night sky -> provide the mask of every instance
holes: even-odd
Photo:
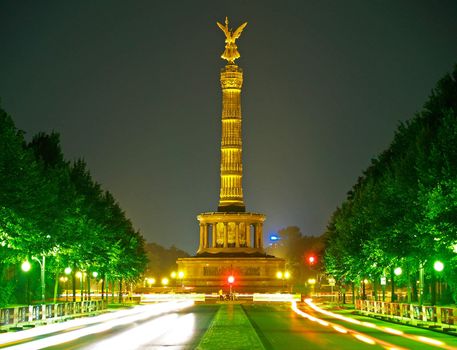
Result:
[[[29,140],[39,131],[60,132],[63,151],[68,159],[85,158],[95,180],[112,193],[146,239],[168,247],[173,244],[194,255],[198,245],[197,214],[218,209],[219,184],[221,96],[219,78],[225,36],[216,25],[228,16],[233,29],[246,20],[248,24],[237,43],[241,57],[236,63],[244,69],[244,84],[242,93],[244,193],[247,210],[267,214],[265,235],[295,224],[306,235],[321,235],[329,218],[373,157],[388,147],[400,121],[410,119],[422,106],[436,82],[457,63],[457,0],[425,1],[205,1],[0,1],[0,95],[2,105]]]

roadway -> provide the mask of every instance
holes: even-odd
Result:
[[[54,349],[195,349],[203,350],[222,349],[232,350],[237,349],[342,349],[457,349],[457,337],[434,332],[351,315],[334,314],[321,309],[310,302],[291,307],[291,303],[245,303],[197,304],[187,301],[148,305],[88,318],[72,320],[64,323],[39,327],[15,333],[0,334],[0,349],[7,348],[11,350]]]

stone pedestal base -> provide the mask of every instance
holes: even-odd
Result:
[[[276,277],[278,271],[284,272],[285,268],[285,259],[268,256],[255,257],[237,256],[224,256],[198,257],[182,258],[177,260],[178,270],[184,272],[184,277],[182,283],[185,288],[194,292],[215,293],[222,289],[224,294],[229,292],[230,286],[228,282],[228,278],[231,274],[236,278],[232,286],[232,291],[240,293],[269,292],[273,293],[288,290],[287,281],[281,280]]]

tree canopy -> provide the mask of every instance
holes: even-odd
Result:
[[[146,268],[147,258],[144,248],[145,242],[140,233],[134,229],[133,225],[110,192],[104,190],[92,177],[85,162],[81,159],[74,162],[66,161],[60,146],[60,136],[55,132],[48,134],[40,133],[27,143],[22,132],[16,128],[12,119],[4,110],[0,108],[0,282],[0,304],[20,302],[21,293],[14,293],[15,288],[21,288],[21,274],[17,273],[22,262],[33,257],[46,257],[46,268],[58,275],[68,266],[83,271],[97,271],[99,276],[132,281],[138,278]]]
[[[432,276],[433,262],[438,259],[445,263],[443,274],[457,303],[457,109],[457,65],[452,72],[439,81],[421,111],[411,120],[400,124],[389,147],[376,158],[371,163],[348,194],[346,199],[333,214],[327,228],[325,262],[327,271],[343,281],[354,281],[370,277],[376,280],[393,266],[402,266],[407,272],[404,277],[406,283],[415,284],[417,272],[423,267],[428,276]]]

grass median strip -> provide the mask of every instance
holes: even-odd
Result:
[[[233,350],[240,349],[261,350],[265,349],[260,339],[241,306],[237,304],[222,304],[215,316],[208,329],[202,338],[196,349],[199,350],[228,349]]]

